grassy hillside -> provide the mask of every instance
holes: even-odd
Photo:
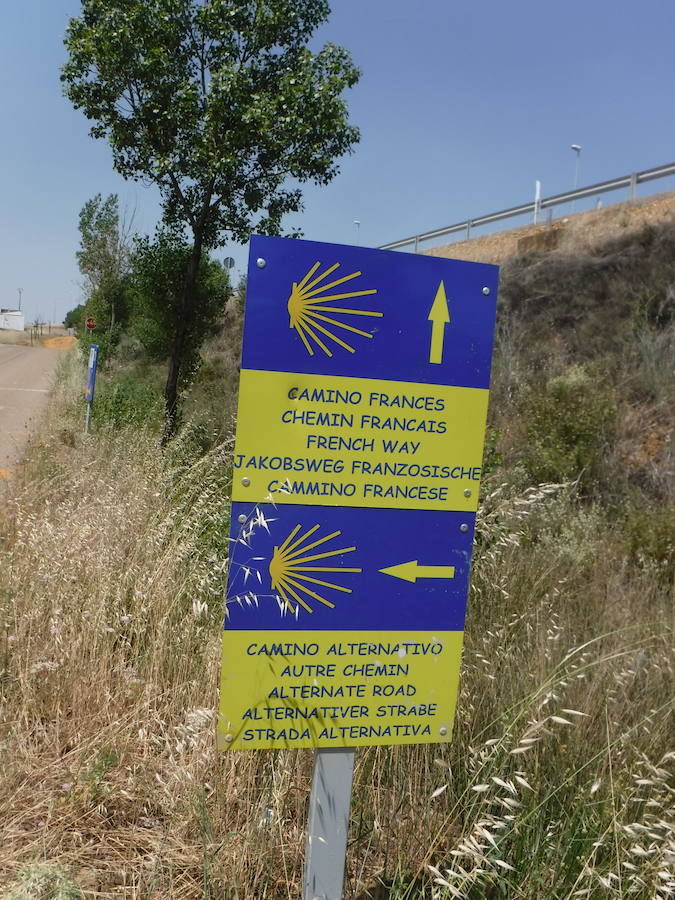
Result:
[[[672,772],[673,580],[675,565],[675,504],[671,437],[675,408],[675,227],[667,226],[610,242],[586,255],[534,255],[513,260],[504,268],[484,479],[455,738],[449,747],[373,748],[357,754],[346,891],[349,898],[665,898],[675,890]],[[232,308],[224,332],[205,350],[205,363],[188,398],[183,432],[165,454],[158,451],[159,373],[139,359],[116,364],[101,378],[94,434],[82,435],[82,363],[73,355],[64,367],[49,419],[0,511],[0,767],[0,886],[9,898],[292,898],[299,897],[312,753],[291,751],[218,755],[214,748],[220,637],[226,577],[229,473],[240,312]]]

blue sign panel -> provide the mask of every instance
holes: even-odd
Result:
[[[245,542],[239,540],[243,528],[237,518],[249,511],[244,504],[233,504],[232,550],[226,628],[250,631],[252,620],[257,628],[268,630],[300,629],[321,630],[463,630],[473,536],[474,515],[454,512],[324,507],[286,505],[263,512],[265,526],[258,524],[260,511],[249,520]],[[294,610],[278,600],[280,589],[290,597]],[[284,554],[284,544],[290,534],[293,549]],[[284,591],[285,580],[294,593]],[[255,610],[250,604],[254,595]]]
[[[488,388],[489,384],[498,279],[498,267],[427,256],[267,237],[254,237],[251,242],[242,364],[244,369],[362,377],[419,383]],[[429,361],[433,332],[443,332],[443,361],[435,364]],[[445,293],[447,308],[438,310],[437,322],[429,318],[441,283]]]

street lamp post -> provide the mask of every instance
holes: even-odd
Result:
[[[20,312],[21,309],[23,288],[18,288],[19,300],[19,304],[18,308]]]
[[[575,170],[574,187],[575,192],[578,187],[579,165],[580,154],[582,147],[578,144],[572,144],[571,148],[576,154]],[[572,204],[572,213],[575,209],[575,202],[573,199]]]

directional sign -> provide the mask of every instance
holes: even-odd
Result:
[[[89,346],[90,347],[88,363],[87,386],[85,393],[86,400],[89,404],[93,403],[97,370],[98,357],[99,351],[99,346],[95,344]]]
[[[450,740],[456,698],[487,407],[498,273],[496,267],[424,256],[257,236],[251,242],[232,494],[231,557],[223,647],[219,743],[222,748],[325,747],[433,742]]]
[[[90,347],[88,366],[87,387],[85,393],[86,400],[85,425],[85,433],[90,431],[96,380],[97,369],[99,350],[99,346],[93,343]]]

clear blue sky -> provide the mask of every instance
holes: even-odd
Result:
[[[572,0],[562,4],[530,0],[453,2],[442,0],[333,0],[334,14],[320,36],[348,46],[364,75],[349,97],[352,120],[362,129],[362,141],[343,163],[341,175],[328,188],[306,190],[306,211],[287,223],[300,226],[307,238],[372,246],[530,200],[538,177],[546,195],[572,188],[574,173],[573,143],[582,144],[580,184],[589,183],[675,160],[675,115],[673,106],[675,10],[672,0]],[[91,195],[117,192],[137,231],[152,232],[159,211],[155,191],[123,180],[113,172],[107,143],[88,138],[88,122],[62,98],[57,72],[64,59],[62,37],[69,17],[79,12],[78,0],[23,0],[4,4],[0,32],[0,181],[0,306],[15,306],[21,286],[27,316],[61,317],[81,299],[76,261],[78,211]],[[243,270],[245,249],[232,246],[219,254],[236,256],[238,272]],[[659,190],[673,189],[675,184],[663,181]]]

